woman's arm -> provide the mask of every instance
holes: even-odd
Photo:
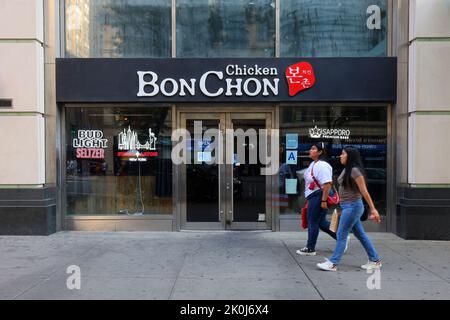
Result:
[[[371,212],[369,219],[373,220],[379,223],[381,222],[381,219],[379,214],[376,208],[375,207],[370,195],[367,189],[364,178],[363,176],[358,176],[355,180],[360,192],[368,204],[370,208]]]
[[[323,185],[323,190],[321,206],[324,209],[328,209],[327,202],[328,197],[331,186],[331,182],[330,182]]]

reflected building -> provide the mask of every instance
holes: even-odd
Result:
[[[66,54],[70,57],[75,57],[86,58],[90,56],[90,46],[91,42],[90,35],[91,35],[90,28],[92,22],[91,17],[91,0],[66,0],[66,21],[65,25],[66,35]]]
[[[350,56],[385,56],[387,47],[386,33],[376,30],[371,30],[367,27],[368,13],[368,8],[373,5],[377,5],[381,10],[381,28],[385,29],[387,25],[386,2],[381,0],[347,0],[343,1],[329,0],[316,1],[302,0],[285,0],[286,4],[282,6],[281,32],[282,44],[281,51],[284,56],[319,56],[323,57]]]
[[[151,57],[168,56],[170,52],[169,38],[165,36],[163,31],[170,28],[170,1],[166,0],[149,1],[145,0],[68,0],[66,12],[66,43],[66,53],[68,57],[87,57],[110,58],[135,57]]]
[[[253,1],[245,0],[230,1],[218,0],[209,1],[205,0],[194,1],[186,0],[178,0],[177,5],[177,55],[181,57],[196,57],[200,56],[215,57],[240,57],[244,56],[265,57],[275,56],[275,2],[271,0],[257,0]]]

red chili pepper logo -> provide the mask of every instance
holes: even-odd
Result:
[[[298,93],[302,91],[306,90],[310,88],[314,85],[315,81],[315,77],[313,68],[311,64],[307,62],[300,62],[290,66],[286,70],[286,77],[289,87],[289,95],[294,96]]]

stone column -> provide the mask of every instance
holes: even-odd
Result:
[[[400,137],[397,155],[399,161],[398,176],[399,186],[397,214],[397,232],[403,237],[410,239],[450,239],[450,131],[450,0],[409,0],[409,24],[408,51],[408,66],[407,77],[405,79],[403,67],[399,77],[399,87],[407,85],[407,96],[400,95],[401,106],[397,121],[398,136]],[[399,61],[402,62],[407,57],[399,54]]]
[[[12,106],[0,108],[0,143],[1,147],[0,156],[0,234],[49,234],[55,231],[55,222],[56,212],[54,192],[55,188],[48,184],[46,178],[46,139],[45,132],[46,115],[44,87],[44,0],[0,0],[0,99],[12,99]]]

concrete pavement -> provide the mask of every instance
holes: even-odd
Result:
[[[379,274],[368,274],[358,266],[368,261],[363,248],[353,236],[348,250],[337,273],[319,271],[315,265],[331,255],[335,242],[323,233],[319,238],[316,257],[302,257],[295,254],[296,249],[304,246],[307,233],[239,232],[214,232],[96,233],[62,232],[48,237],[0,237],[0,299],[206,299],[242,300],[248,299],[450,299],[450,242],[424,241],[405,241],[391,234],[374,233],[370,235],[385,264]],[[67,285],[67,268],[72,265],[79,266],[81,289],[68,290]]]

